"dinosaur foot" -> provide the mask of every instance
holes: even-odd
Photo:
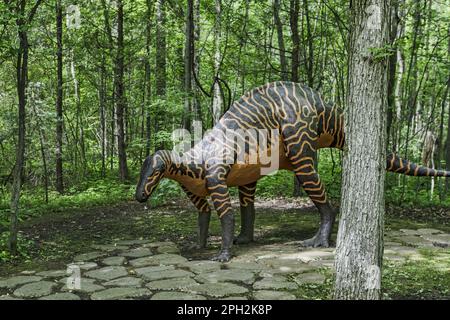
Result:
[[[239,234],[236,238],[235,236],[233,243],[236,244],[247,244],[251,242],[253,242],[253,237],[251,237],[247,235],[243,234]]]
[[[314,247],[314,248],[318,247],[322,247],[326,248],[330,247],[330,245],[328,240],[326,237],[314,236],[315,237],[301,241],[300,244],[301,247]]]
[[[219,253],[211,258],[212,261],[225,262],[226,262],[230,261],[231,257],[231,252],[228,250],[221,250]]]

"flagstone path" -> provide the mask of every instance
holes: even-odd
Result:
[[[0,300],[16,299],[69,300],[141,299],[163,300],[168,299],[176,300],[235,299],[254,299],[258,300],[277,299],[298,299],[298,294],[303,286],[322,284],[333,271],[334,248],[320,248],[308,249],[299,247],[297,242],[291,242],[267,245],[254,245],[235,247],[236,256],[228,263],[221,263],[204,260],[191,260],[181,255],[176,244],[171,242],[153,242],[140,239],[93,246],[92,251],[73,257],[73,263],[68,265],[66,270],[49,270],[41,272],[30,271],[0,279]],[[384,258],[393,263],[403,263],[409,260],[417,260],[432,259],[421,249],[430,249],[438,252],[431,258],[436,260],[435,267],[450,272],[450,234],[434,229],[400,229],[402,230],[386,232]]]

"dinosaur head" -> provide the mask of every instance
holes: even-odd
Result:
[[[166,160],[163,153],[161,151],[157,151],[156,153],[146,158],[142,166],[139,182],[138,182],[135,195],[135,199],[139,202],[146,202],[163,177],[165,173],[166,167]]]

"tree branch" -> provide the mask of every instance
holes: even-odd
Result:
[[[37,0],[35,4],[31,10],[28,16],[27,22],[30,23],[31,23],[33,19],[35,14],[36,14],[38,8],[42,2],[42,0]]]

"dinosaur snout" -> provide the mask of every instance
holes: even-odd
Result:
[[[148,199],[148,197],[143,189],[144,188],[137,188],[135,195],[135,198],[138,202],[143,203],[147,201]]]

